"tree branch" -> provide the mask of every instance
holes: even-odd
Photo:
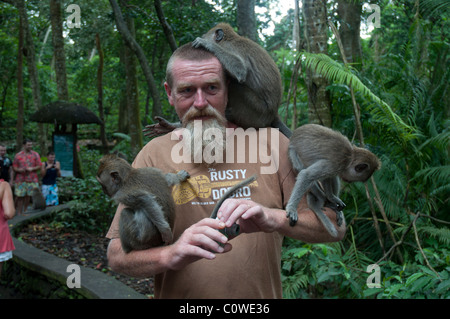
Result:
[[[177,48],[177,44],[171,27],[167,21],[164,15],[162,8],[161,1],[159,0],[154,0],[154,4],[157,14],[158,18],[163,29],[165,35],[171,48],[172,52],[176,50]]]
[[[153,76],[146,57],[142,48],[136,41],[129,31],[123,18],[122,13],[120,8],[115,0],[110,0],[110,3],[113,10],[116,22],[117,27],[125,42],[133,51],[138,59],[147,82],[148,87],[153,99],[153,116],[162,115],[162,107],[161,103],[159,99],[159,94],[156,85],[156,83]]]

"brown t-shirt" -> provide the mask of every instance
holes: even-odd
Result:
[[[191,175],[187,181],[173,187],[172,194],[176,204],[176,215],[174,229],[174,240],[178,239],[185,229],[202,219],[210,216],[215,204],[227,188],[255,174],[259,177],[236,194],[236,198],[248,198],[266,207],[284,209],[295,181],[295,177],[287,155],[288,139],[274,129],[246,130],[238,129],[227,136],[227,145],[234,145],[234,157],[228,157],[225,164],[218,164],[209,167],[200,164],[180,162],[180,141],[175,133],[170,133],[149,142],[137,156],[133,164],[135,168],[151,166],[159,168],[165,172],[176,172],[184,168]],[[277,232],[271,233],[259,233],[242,234],[231,240],[233,248],[230,252],[216,255],[214,260],[202,259],[191,264],[179,271],[167,271],[155,276],[155,298],[282,298],[281,275],[281,249],[283,236]],[[107,236],[109,238],[118,238],[118,220],[119,212],[117,212]],[[231,134],[237,136],[232,143],[228,142]]]

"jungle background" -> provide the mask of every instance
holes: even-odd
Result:
[[[31,115],[47,104],[60,100],[81,104],[97,114],[105,125],[82,124],[77,127],[80,176],[59,178],[58,183],[63,200],[66,195],[77,203],[72,209],[55,217],[51,225],[71,231],[83,230],[104,237],[116,207],[103,193],[95,178],[98,160],[104,152],[117,150],[126,153],[130,162],[148,140],[141,130],[158,114],[173,122],[178,120],[165,95],[163,87],[166,62],[175,48],[202,35],[218,22],[229,22],[239,33],[256,41],[270,53],[281,71],[284,91],[283,102],[279,109],[280,116],[292,129],[306,123],[319,123],[340,131],[356,144],[367,147],[382,160],[382,168],[366,183],[343,184],[341,199],[348,205],[344,210],[348,229],[343,241],[332,244],[310,244],[290,239],[285,239],[282,260],[284,298],[449,298],[450,242],[449,219],[450,170],[449,159],[450,5],[448,0],[319,1],[315,0],[239,0],[142,1],[100,0],[44,1],[2,0],[0,7],[0,142],[6,144],[11,159],[20,148],[24,138],[31,138],[44,161],[51,142],[55,125],[37,123],[30,120]],[[71,24],[77,22],[71,3],[80,8],[79,26]],[[286,4],[291,9],[281,11]]]

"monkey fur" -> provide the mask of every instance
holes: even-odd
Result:
[[[237,190],[247,185],[256,180],[256,175],[254,175],[250,177],[235,185],[228,189],[225,193],[219,200],[215,206],[213,211],[211,215],[211,218],[215,219],[217,218],[217,214],[220,207],[226,199],[233,195]],[[233,225],[227,228],[222,229],[218,230],[227,237],[231,237],[233,238],[239,235],[240,230],[240,226],[238,224],[234,223]],[[219,242],[219,245],[223,246],[223,244]]]
[[[307,199],[308,205],[321,221],[332,236],[337,238],[337,231],[327,216],[320,209],[325,206],[333,208],[337,215],[337,225],[342,224],[343,216],[341,211],[345,206],[338,196],[340,189],[339,177],[346,182],[365,181],[371,177],[375,170],[379,169],[381,164],[378,158],[371,152],[365,149],[352,145],[348,139],[340,133],[329,128],[315,124],[306,124],[296,129],[291,136],[288,152],[293,166],[298,172],[295,185],[286,208],[287,216],[290,220],[290,225],[294,226],[298,219],[297,208],[302,197],[308,190]],[[323,186],[323,191],[318,184],[319,180]]]
[[[119,222],[119,228],[120,238],[124,252],[128,253],[133,250],[141,250],[172,243],[173,239],[172,229],[175,216],[174,212],[175,204],[171,194],[171,186],[182,182],[189,178],[189,174],[183,170],[175,174],[171,173],[164,174],[161,170],[151,167],[134,169],[127,161],[116,154],[108,154],[102,157],[97,173],[97,179],[102,186],[104,192],[118,203],[123,203],[126,207],[122,210]]]
[[[229,86],[229,99],[227,109],[227,119],[245,129],[251,127],[259,128],[272,126],[280,129],[282,133],[289,137],[291,132],[279,118],[278,111],[282,98],[282,87],[281,76],[277,66],[269,54],[259,45],[253,41],[237,34],[229,24],[219,23],[200,38],[196,38],[193,42],[194,47],[202,47],[211,52],[217,57],[231,78]]]
[[[42,210],[46,208],[46,202],[44,197],[39,187],[35,187],[33,188],[32,197],[32,206],[33,210]]]
[[[192,44],[196,48],[202,47],[214,54],[223,66],[230,79],[228,97],[228,104],[226,110],[226,118],[231,122],[245,129],[251,127],[257,128],[268,127],[279,128],[282,133],[289,138],[293,132],[279,119],[278,110],[282,100],[282,87],[281,76],[277,66],[269,54],[259,45],[253,41],[237,34],[229,24],[220,23],[201,37],[195,39]],[[170,123],[159,116],[159,124],[147,126],[143,131],[151,131],[145,135],[152,136],[157,135],[163,132],[169,132],[180,125]]]

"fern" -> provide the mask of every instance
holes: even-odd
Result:
[[[446,228],[438,228],[434,226],[423,226],[419,228],[419,232],[425,233],[435,238],[440,242],[445,245],[450,245],[450,229],[445,227]]]

